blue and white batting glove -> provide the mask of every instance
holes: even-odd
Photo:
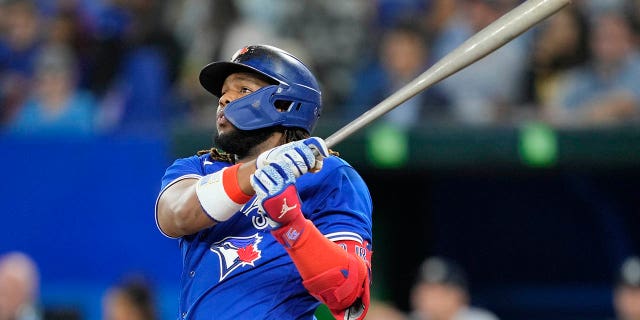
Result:
[[[294,174],[287,166],[283,166],[279,163],[272,163],[258,170],[251,176],[251,183],[256,193],[260,206],[264,212],[266,212],[269,223],[272,228],[271,233],[278,242],[287,247],[293,247],[306,228],[307,222],[301,210],[302,204],[295,185],[295,178]]]
[[[323,158],[328,157],[329,152],[323,139],[316,137],[307,138],[307,139],[291,142],[266,151],[259,155],[256,161],[256,168],[260,169],[272,163],[277,163],[283,167],[289,167],[296,178],[308,172],[317,172],[322,168]]]
[[[278,227],[291,221],[294,217],[295,212],[300,210],[300,202],[295,185],[296,178],[294,172],[286,165],[282,165],[279,163],[272,163],[255,171],[250,180],[252,186],[255,191],[258,202],[272,221],[271,226]],[[289,211],[290,207],[298,210]]]

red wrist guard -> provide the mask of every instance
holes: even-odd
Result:
[[[271,220],[280,225],[271,231],[277,241],[287,247],[293,246],[304,230],[306,224],[306,220],[303,215],[301,209],[301,203],[294,184],[288,186],[279,194],[264,200],[262,205]]]

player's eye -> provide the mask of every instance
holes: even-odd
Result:
[[[240,93],[252,93],[253,91],[253,90],[247,87],[242,87],[240,91]]]

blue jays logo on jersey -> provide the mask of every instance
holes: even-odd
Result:
[[[220,259],[220,281],[227,277],[232,271],[240,267],[243,267],[248,265],[255,266],[254,263],[261,258],[262,252],[259,248],[259,244],[263,238],[257,233],[252,236],[246,237],[228,237],[218,242],[212,244],[210,250],[218,255]]]

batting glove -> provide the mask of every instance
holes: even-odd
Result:
[[[295,174],[288,166],[277,163],[272,163],[256,171],[251,178],[251,184],[255,191],[259,202],[262,208],[269,218],[272,228],[272,233],[278,242],[286,246],[291,247],[295,242],[303,231],[306,224],[305,219],[301,210],[301,202],[295,184]]]
[[[324,141],[318,137],[312,137],[306,139],[292,142],[279,146],[264,152],[257,157],[256,164],[258,170],[272,163],[277,163],[284,167],[289,167],[296,178],[308,172],[317,172],[322,168],[323,158],[328,157],[329,152]]]

